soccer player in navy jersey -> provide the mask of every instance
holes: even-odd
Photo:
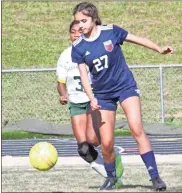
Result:
[[[78,149],[77,147],[78,153],[85,161],[89,163],[92,168],[104,177],[108,177],[104,167],[104,162],[102,157],[98,151],[93,147],[99,145],[100,143],[93,126],[92,116],[88,113],[89,101],[88,97],[84,91],[81,84],[80,75],[78,65],[72,62],[71,55],[72,46],[67,47],[61,54],[57,63],[57,69],[56,71],[58,84],[57,86],[58,92],[60,96],[60,103],[63,105],[68,104],[72,127],[74,135],[77,141]],[[72,42],[78,38],[82,33],[78,24],[73,21],[70,25],[69,31],[70,33],[70,39]]]
[[[100,189],[103,190],[111,190],[117,187],[117,181],[118,181],[115,169],[115,156],[113,148],[114,142],[114,133],[113,131],[115,123],[117,104],[119,102],[125,114],[129,124],[131,132],[137,143],[140,155],[148,171],[155,190],[166,190],[166,183],[160,178],[157,167],[154,154],[149,139],[145,133],[142,122],[141,107],[138,87],[132,73],[127,65],[120,45],[125,41],[140,45],[162,54],[174,53],[172,47],[160,47],[155,43],[145,38],[138,37],[129,33],[125,30],[115,25],[109,25],[105,26],[101,25],[101,20],[100,20],[97,8],[91,3],[84,2],[79,4],[74,8],[73,13],[75,21],[79,24],[82,30],[83,34],[80,38],[73,42],[72,49],[72,61],[78,64],[81,77],[81,81],[85,91],[90,99],[90,106],[92,110],[97,111],[98,117],[100,117],[98,124],[101,137],[101,145],[105,168],[107,172],[108,177]],[[91,88],[88,76],[86,65],[87,65],[91,74],[93,88]]]
[[[100,141],[97,134],[97,128],[94,127],[94,120],[91,115],[95,112],[90,112],[89,107],[89,99],[84,91],[81,83],[79,70],[78,65],[72,62],[71,55],[72,46],[70,46],[62,52],[57,63],[57,69],[56,71],[58,84],[57,86],[58,92],[60,96],[60,103],[63,105],[68,104],[72,127],[74,135],[77,141],[78,149],[77,147],[78,153],[85,161],[89,163],[94,170],[101,175],[106,178],[107,174],[105,170],[103,158],[100,154],[100,152],[93,148],[100,145]],[[122,184],[122,174],[124,169],[122,164],[121,155],[116,147],[115,151],[116,167],[116,171],[117,175],[120,179],[119,184]],[[79,24],[77,24],[73,21],[70,25],[69,31],[70,33],[70,39],[72,42],[81,36],[82,31],[80,29]]]

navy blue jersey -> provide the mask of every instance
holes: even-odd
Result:
[[[128,32],[121,28],[115,25],[109,25],[105,26],[98,26],[99,31],[97,35],[94,39],[88,39],[83,35],[75,41],[73,42],[72,49],[72,62],[79,64],[85,63],[89,68],[91,74],[92,84],[94,94],[101,94],[106,96],[107,99],[108,94],[128,89],[132,87],[136,87],[136,83],[131,72],[128,67],[121,49],[120,45],[122,45],[127,36]]]

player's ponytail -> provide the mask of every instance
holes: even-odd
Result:
[[[94,22],[95,20],[96,25],[101,25],[102,23],[98,13],[98,11],[96,7],[96,6],[91,3],[86,2],[80,3],[78,5],[77,4],[73,10],[73,15],[74,15],[78,12],[83,12],[81,13],[92,18],[93,20]]]

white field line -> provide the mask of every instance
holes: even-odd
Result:
[[[5,167],[19,166],[32,167],[29,161],[29,158],[27,157],[17,157],[7,156],[3,156],[2,159],[2,168]],[[89,164],[87,163],[81,158],[77,156],[75,157],[59,157],[57,163],[55,167],[66,166],[89,166]],[[156,158],[157,164],[182,164],[182,154],[164,155],[162,155],[156,154]],[[122,156],[123,164],[128,165],[143,165],[143,162],[140,156],[138,155],[124,155]]]

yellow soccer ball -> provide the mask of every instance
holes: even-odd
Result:
[[[32,166],[38,170],[42,171],[46,171],[54,167],[58,159],[58,154],[56,149],[51,143],[45,142],[40,142],[36,144],[30,149],[29,155],[29,159]]]

